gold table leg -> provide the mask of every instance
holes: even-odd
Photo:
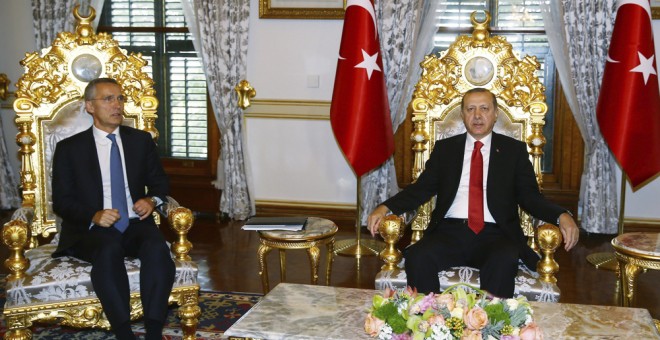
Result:
[[[335,241],[334,236],[330,238],[326,244],[326,252],[327,250],[326,259],[326,286],[330,286],[330,282],[332,266],[334,259],[334,245]]]
[[[286,256],[285,249],[279,249],[280,265],[280,281],[285,283],[286,279]]]
[[[641,272],[642,268],[634,264],[625,261],[620,259],[619,262],[619,277],[621,289],[620,297],[621,305],[624,307],[630,307],[634,306],[635,301],[636,281],[639,273]]]
[[[267,294],[269,291],[269,280],[267,266],[266,255],[273,249],[267,245],[262,242],[258,249],[259,272],[262,282],[262,286],[264,294]]]
[[[313,285],[317,285],[318,283],[318,271],[320,254],[320,250],[316,244],[314,244],[314,245],[308,248],[307,251],[309,256],[311,268],[311,281]]]

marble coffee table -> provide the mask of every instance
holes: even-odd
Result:
[[[320,286],[286,283],[280,283],[247,313],[225,332],[224,337],[230,339],[371,339],[363,329],[365,315],[377,290],[373,290]],[[535,319],[543,330],[545,339],[660,339],[648,309],[553,303],[531,302]]]

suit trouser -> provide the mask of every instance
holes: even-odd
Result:
[[[457,266],[469,266],[480,269],[480,285],[482,289],[500,297],[512,297],[520,252],[518,244],[514,240],[510,240],[500,228],[492,223],[488,223],[479,234],[475,234],[466,224],[442,220],[435,228],[427,233],[417,242],[404,250],[405,264],[405,269],[409,286],[417,288],[420,293],[440,292],[438,272]]]
[[[113,329],[130,320],[130,288],[124,260],[126,256],[140,259],[140,293],[145,319],[150,319],[164,323],[167,315],[168,299],[173,285],[175,274],[175,267],[165,240],[161,232],[151,219],[141,221],[133,219],[124,234],[112,227],[106,228],[94,225],[85,238],[78,242],[73,248],[73,256],[88,262],[92,263],[91,279],[95,292]]]

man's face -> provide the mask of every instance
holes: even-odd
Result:
[[[467,130],[475,139],[480,140],[491,132],[497,119],[497,108],[494,107],[492,94],[488,92],[475,92],[466,95],[464,99],[464,104],[461,115]]]
[[[110,133],[114,131],[123,121],[123,112],[124,98],[118,85],[110,83],[100,83],[95,86],[94,96],[93,99],[85,102],[85,107],[88,113],[92,115],[94,121],[94,125],[101,130]]]

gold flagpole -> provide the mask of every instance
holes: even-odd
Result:
[[[335,244],[335,254],[346,256],[353,256],[359,259],[360,257],[378,255],[385,247],[384,242],[373,239],[369,239],[365,240],[361,239],[361,200],[360,196],[361,182],[361,178],[357,177],[357,200],[356,233],[356,239],[348,239],[337,241]],[[357,270],[359,270],[359,261]]]

